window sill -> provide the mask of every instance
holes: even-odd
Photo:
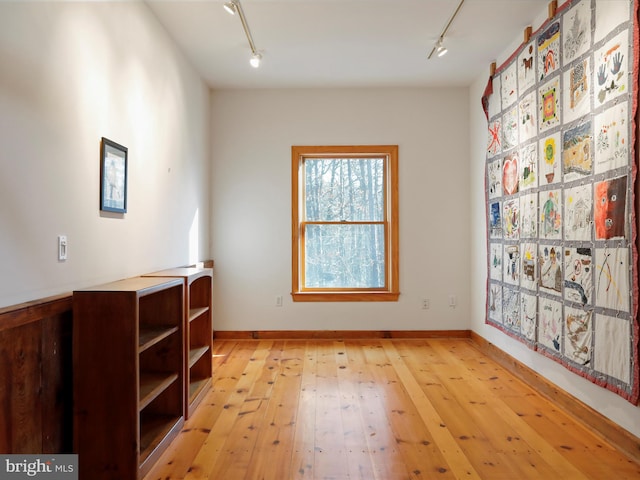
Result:
[[[291,294],[294,302],[387,302],[398,301],[399,296],[399,292],[295,292]]]

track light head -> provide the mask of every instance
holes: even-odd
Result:
[[[432,50],[431,56],[434,52],[438,57],[440,57],[444,56],[447,52],[447,48],[443,45],[444,37],[440,36],[434,47],[433,52]]]
[[[250,61],[250,65],[254,68],[258,68],[260,65],[262,59],[262,55],[261,54],[256,52],[251,56]]]
[[[261,62],[262,56],[258,51],[254,43],[240,0],[231,0],[223,4],[227,12],[234,16],[237,12],[239,17],[252,53],[250,60],[250,65],[254,68],[258,68]]]
[[[446,34],[450,26],[455,18],[459,12],[465,0],[460,0],[458,6],[454,12],[452,16],[444,28],[433,48],[427,58],[430,60],[435,53],[439,57],[443,56],[448,52],[447,48],[443,45],[443,41]]]
[[[234,15],[236,14],[237,8],[235,1],[229,1],[231,2],[226,2],[223,6],[223,7],[229,14]]]

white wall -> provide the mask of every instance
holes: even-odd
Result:
[[[544,377],[635,435],[640,436],[640,410],[619,396],[584,379],[551,360],[533,351],[495,328],[485,324],[487,267],[486,262],[487,249],[484,171],[487,136],[487,121],[481,106],[481,98],[487,83],[489,72],[487,67],[487,72],[479,76],[470,89],[469,100],[470,140],[469,170],[470,178],[470,210],[471,246],[470,257],[472,261],[470,267],[471,293],[470,308],[471,316],[470,328],[475,332]],[[521,44],[516,41],[497,62],[499,66]],[[545,20],[546,7],[543,14],[533,24],[535,29]]]
[[[215,328],[219,330],[355,330],[468,329],[469,308],[468,119],[467,89],[315,89],[311,90],[214,90],[212,94],[212,256],[216,263],[214,282]],[[293,303],[291,297],[291,145],[399,144],[400,222],[400,300],[396,302],[350,303]],[[448,294],[455,294],[459,300],[456,308],[448,307]],[[430,310],[421,310],[421,298],[430,298]],[[281,294],[285,305],[276,308],[274,299]]]
[[[0,266],[0,307],[104,282],[201,260],[209,257],[209,90],[143,3],[7,3],[0,3]],[[128,211],[123,217],[102,215],[99,210],[99,148],[102,135],[129,147],[129,184]],[[68,235],[69,250],[67,262],[57,261],[57,235]]]

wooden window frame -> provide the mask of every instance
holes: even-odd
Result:
[[[398,185],[398,145],[360,145],[358,146],[292,146],[292,299],[296,302],[383,301],[397,301],[399,297],[399,232]],[[302,177],[304,159],[309,158],[357,158],[374,157],[385,157],[385,217],[383,222],[385,226],[385,287],[366,289],[316,289],[303,289],[304,271],[304,256],[303,222],[301,210],[304,181]]]

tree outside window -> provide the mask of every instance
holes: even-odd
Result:
[[[293,301],[396,301],[399,295],[398,280],[398,181],[397,177],[398,147],[394,145],[378,146],[292,146],[292,209]]]

